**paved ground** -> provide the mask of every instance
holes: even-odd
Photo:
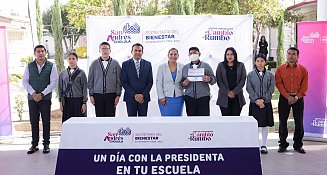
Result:
[[[8,175],[50,175],[54,174],[60,139],[60,132],[51,132],[51,152],[45,156],[41,151],[31,155],[27,155],[26,152],[30,145],[31,136],[31,132],[16,132],[14,137],[2,138],[0,141],[0,158],[1,162],[0,165],[1,174]],[[261,156],[262,162],[263,175],[326,175],[327,155],[327,144],[322,142],[318,142],[304,141],[304,148],[308,151],[305,155],[294,152],[289,146],[289,150],[285,153],[277,153],[278,144],[277,143],[278,134],[274,133],[270,133],[268,143],[269,154]],[[288,141],[292,144],[292,140]]]

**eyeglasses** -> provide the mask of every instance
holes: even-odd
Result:
[[[110,51],[110,48],[102,48],[99,50],[104,51]]]

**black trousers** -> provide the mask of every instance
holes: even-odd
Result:
[[[63,112],[62,119],[62,123],[69,119],[69,118],[74,117],[83,117],[85,116],[81,111],[83,103],[83,99],[82,97],[78,98],[67,98],[67,96],[64,100]]]
[[[294,141],[293,146],[293,148],[298,148],[303,146],[303,144],[302,140],[304,135],[303,118],[304,106],[304,102],[303,98],[300,99],[295,103],[291,105],[288,104],[288,100],[280,94],[278,106],[279,120],[279,138],[280,138],[279,142],[279,146],[284,148],[288,148],[289,144],[286,140],[288,136],[287,120],[288,120],[290,109],[291,107],[293,110],[293,116],[295,124],[295,128],[293,140]]]
[[[36,102],[33,100],[28,100],[29,111],[30,121],[32,132],[32,143],[31,141],[32,146],[37,146],[39,142],[39,123],[40,113],[41,115],[43,127],[43,145],[49,145],[50,143],[50,118],[51,104],[51,100],[42,100],[38,102]]]
[[[116,96],[116,94],[114,93],[109,93],[105,94],[95,94],[93,95],[95,102],[95,107],[96,117],[115,117],[115,113],[116,109],[114,105],[115,100]]]
[[[185,96],[186,111],[188,116],[209,116],[210,114],[210,96],[200,97],[202,98],[195,99],[189,96]]]
[[[148,108],[148,102],[145,102],[141,104],[136,101],[135,99],[131,99],[130,101],[126,101],[126,105],[128,116],[131,117],[141,116],[143,117],[147,116]]]
[[[228,98],[228,106],[227,108],[223,107],[220,106],[220,108],[222,116],[240,116],[240,115],[242,108],[241,106],[240,108],[239,100],[238,96],[234,96],[236,97],[232,99],[230,98]]]

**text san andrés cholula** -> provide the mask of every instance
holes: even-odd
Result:
[[[116,166],[116,174],[138,174],[142,175],[151,174],[201,174],[201,170],[198,164],[192,165],[188,165],[188,162],[223,162],[224,160],[222,153],[212,153],[190,154],[162,154],[164,155],[158,154],[131,154],[125,155],[118,152],[115,154],[94,154],[94,162],[99,163],[104,163],[108,162],[110,163],[114,162],[125,163],[149,163],[149,162],[153,163],[168,162],[172,164],[168,165],[150,165],[152,166],[144,165],[137,165],[132,166],[128,165]],[[174,162],[183,162],[186,164],[181,164],[175,165]]]

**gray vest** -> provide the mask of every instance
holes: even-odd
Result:
[[[29,75],[29,82],[30,84],[36,92],[37,93],[41,93],[50,83],[50,76],[53,64],[52,62],[46,61],[44,66],[43,67],[41,72],[39,74],[36,61],[35,61],[28,63]],[[42,100],[51,100],[52,96],[52,92],[43,97]],[[31,94],[28,94],[28,100],[33,100],[33,98]]]

